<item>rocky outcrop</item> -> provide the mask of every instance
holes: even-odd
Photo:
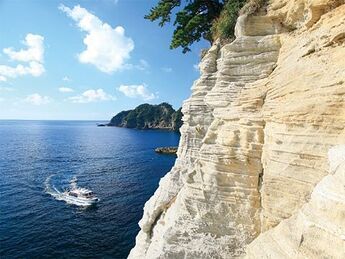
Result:
[[[144,129],[162,129],[169,130],[178,131],[182,124],[182,117],[181,108],[175,111],[171,105],[167,103],[162,103],[158,105],[144,104],[138,106],[132,110],[123,111],[119,113],[112,118],[108,124],[104,125],[97,125],[100,126],[112,126],[129,128]]]
[[[232,258],[246,255],[251,258],[292,258],[296,256],[313,258],[324,250],[324,256],[338,258],[345,245],[342,230],[345,220],[341,218],[344,212],[339,202],[344,174],[335,172],[325,184],[325,176],[329,174],[327,158],[327,152],[331,147],[345,142],[345,6],[342,1],[312,0],[274,1],[268,6],[268,13],[263,16],[240,16],[236,28],[236,40],[222,47],[214,45],[200,63],[201,77],[194,84],[191,97],[183,105],[184,123],[181,129],[181,139],[175,166],[161,181],[158,189],[145,206],[136,245],[130,253],[130,258]],[[323,193],[339,199],[326,206],[321,197]],[[323,247],[331,244],[335,246],[333,254]],[[322,215],[326,210],[334,210],[328,215]],[[317,228],[311,227],[309,222],[316,222]],[[318,237],[319,243],[313,244]],[[334,229],[338,229],[334,238]],[[339,185],[332,187],[339,180]]]
[[[161,154],[176,154],[177,152],[177,147],[159,147],[155,149],[155,152]]]

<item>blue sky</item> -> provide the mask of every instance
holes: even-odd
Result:
[[[169,45],[173,29],[171,25],[161,28],[156,24],[142,18],[157,1],[141,0],[93,0],[85,1],[25,0],[0,0],[0,72],[0,119],[50,119],[107,120],[119,111],[133,108],[144,102],[155,104],[168,101],[176,108],[180,107],[184,99],[188,98],[192,84],[199,74],[195,67],[199,60],[200,49],[208,46],[207,42],[200,42],[194,45],[190,53],[182,54],[181,49],[170,50]]]

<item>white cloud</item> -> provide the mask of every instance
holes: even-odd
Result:
[[[120,26],[113,28],[108,24],[103,22],[96,16],[91,13],[86,9],[81,7],[78,5],[73,7],[72,9],[61,4],[58,8],[74,20],[79,28],[87,33],[83,41],[86,46],[86,49],[78,55],[79,61],[82,63],[94,64],[101,72],[110,73],[124,68],[126,60],[130,58],[130,53],[134,48],[134,43],[132,39],[125,36],[125,29]]]
[[[167,73],[169,73],[173,71],[173,69],[169,67],[164,67],[160,69],[163,69],[161,70]]]
[[[49,103],[52,100],[47,96],[41,96],[40,94],[36,93],[29,95],[25,98],[25,102],[32,103],[30,104],[37,105],[41,105]]]
[[[149,63],[145,60],[144,59],[140,59],[138,64],[124,64],[122,68],[124,69],[128,69],[129,70],[133,69],[142,70],[140,71],[148,70],[150,67]]]
[[[0,65],[0,73],[1,81],[7,81],[7,78],[15,78],[19,76],[23,76],[29,74],[36,77],[40,76],[45,70],[42,64],[38,63],[38,62],[33,61],[29,63],[29,66],[24,66],[20,64],[15,67],[8,66],[4,65]]]
[[[9,87],[0,86],[0,93],[1,91],[5,92],[9,92],[14,91],[14,89]]]
[[[1,97],[0,98],[0,102],[3,102],[5,99]]]
[[[65,76],[61,79],[66,82],[70,82],[71,80],[69,77]]]
[[[43,40],[44,42],[44,37],[40,35],[36,35],[30,33],[26,35],[25,39],[22,43],[27,46],[27,49],[22,49],[18,51],[14,51],[12,47],[6,48],[3,49],[3,52],[8,55],[11,60],[23,62],[28,62],[35,61],[39,63],[43,63],[44,49]]]
[[[198,64],[194,64],[193,67],[195,71],[199,72],[200,70],[199,65]]]
[[[30,34],[27,34],[23,43],[28,48],[16,51],[11,47],[3,49],[3,52],[8,56],[10,60],[15,61],[21,62],[28,63],[28,65],[24,65],[20,64],[14,67],[5,65],[0,65],[0,81],[6,81],[10,78],[15,78],[19,76],[30,75],[37,77],[41,75],[46,71],[43,65],[44,59],[44,37],[40,35]]]
[[[126,96],[132,98],[141,98],[144,100],[151,100],[157,98],[157,97],[155,94],[150,92],[145,84],[140,84],[142,85],[120,85],[120,87],[116,89],[121,92]]]
[[[60,86],[59,91],[63,93],[68,93],[73,92],[75,91],[71,88],[65,87],[61,87]]]
[[[142,59],[140,59],[139,64],[134,67],[140,70],[146,70],[150,67],[148,62],[146,60]]]
[[[103,89],[99,89],[95,90],[94,89],[90,89],[79,95],[68,98],[68,100],[72,101],[74,103],[87,103],[100,101],[104,101],[115,100],[116,98],[106,93]]]

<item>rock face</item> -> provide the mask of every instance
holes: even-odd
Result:
[[[188,171],[192,171],[206,132],[213,119],[211,109],[207,107],[204,101],[205,95],[215,86],[217,67],[217,60],[219,48],[215,44],[208,52],[203,59],[203,61],[200,65],[201,76],[194,84],[192,88],[192,95],[184,104],[182,108],[183,115],[183,124],[180,130],[181,134],[179,146],[177,153],[178,157],[172,170],[164,177],[160,181],[159,186],[155,193],[145,205],[143,217],[139,223],[141,230],[136,239],[136,245],[131,251],[129,258],[153,258],[164,254],[164,251],[160,251],[160,247],[155,247],[155,245],[165,245],[165,238],[160,238],[160,234],[155,234],[154,232],[160,231],[159,226],[163,226],[160,220],[164,220],[166,212],[175,212],[170,208],[175,202],[179,193],[184,185],[184,178]],[[172,250],[166,257],[176,255]]]
[[[345,146],[338,146],[331,149],[329,153],[330,169],[330,175],[326,176],[317,184],[312,193],[309,202],[304,205],[298,212],[288,219],[284,220],[276,227],[262,234],[248,246],[247,251],[246,258],[344,258],[345,252],[345,151]]]
[[[272,0],[265,16],[240,16],[236,28],[236,40],[222,47],[213,45],[200,64],[201,76],[193,85],[192,96],[183,104],[184,123],[181,129],[181,139],[175,166],[161,181],[159,187],[151,199],[145,205],[143,217],[139,224],[142,229],[128,258],[229,258],[245,256],[249,258],[313,258],[318,257],[343,258],[345,254],[344,166],[333,166],[329,176],[327,153],[330,148],[345,142],[345,1],[311,0]],[[341,158],[343,153],[339,151],[331,151]]]

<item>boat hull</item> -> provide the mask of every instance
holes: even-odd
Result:
[[[91,206],[96,204],[99,200],[98,198],[88,199],[86,199],[78,197],[73,197],[67,194],[62,194],[64,195],[63,199],[66,203],[73,204],[79,206]]]

